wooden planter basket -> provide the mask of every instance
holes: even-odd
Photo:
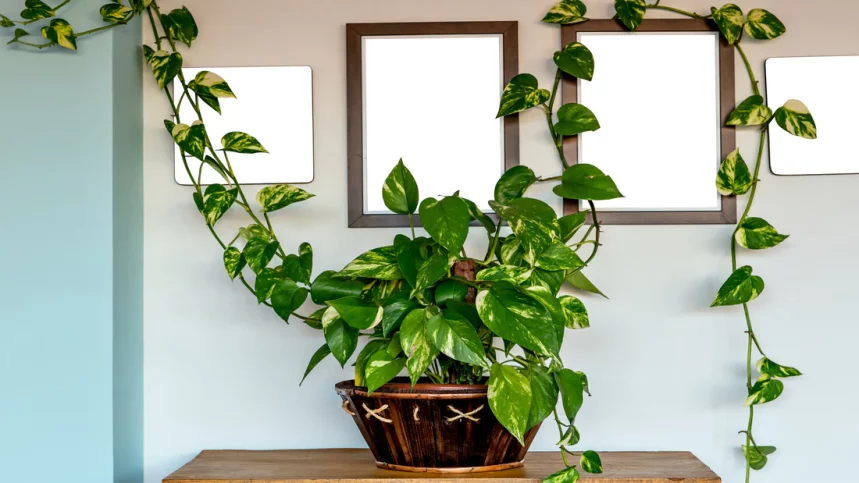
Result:
[[[334,387],[343,400],[343,407],[353,418],[374,456],[379,468],[415,472],[460,473],[496,471],[520,467],[534,437],[539,429],[539,425],[526,433],[524,446],[498,422],[488,406],[486,385],[455,385],[417,384],[413,388],[407,378],[398,378],[369,395],[366,388],[354,386],[354,381],[343,381]]]

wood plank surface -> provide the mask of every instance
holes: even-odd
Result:
[[[332,483],[336,482],[357,483],[424,483],[428,480],[463,481],[470,483],[539,483],[541,479],[563,467],[559,452],[531,452],[526,458],[524,467],[500,472],[463,474],[409,473],[378,469],[368,449],[326,449],[319,450],[243,451],[203,451],[194,460],[163,480],[164,483]],[[581,482],[588,483],[720,483],[721,479],[690,452],[601,452],[605,473],[596,475],[583,473]]]

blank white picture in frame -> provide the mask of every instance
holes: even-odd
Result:
[[[230,161],[239,183],[247,184],[310,183],[314,177],[314,145],[312,69],[308,66],[278,66],[266,67],[183,68],[183,73],[187,81],[192,81],[199,71],[210,71],[223,77],[238,99],[220,99],[221,116],[200,100],[199,104],[208,134],[217,149],[224,134],[234,131],[245,132],[257,138],[270,154],[230,154]],[[175,177],[178,184],[191,185],[177,146],[174,157]],[[181,122],[188,124],[197,119],[193,108],[186,98],[182,103],[180,110]],[[202,185],[225,182],[214,170],[204,165],[202,173]],[[201,162],[191,156],[187,156],[190,171],[196,178]],[[174,98],[181,98],[181,86],[177,79],[174,83],[174,93],[178,85],[180,94]]]

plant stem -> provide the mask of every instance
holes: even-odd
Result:
[[[416,237],[414,224],[413,215],[414,214],[410,213],[408,215],[409,224],[411,229],[412,240],[414,240]]]
[[[758,82],[756,78],[753,70],[749,60],[744,50],[738,41],[736,45],[736,49],[740,54],[743,60],[749,75],[751,83],[751,86],[755,95],[761,95]]]
[[[15,21],[13,22],[19,25],[28,25],[43,19],[38,19],[33,19],[22,21]],[[64,0],[64,1],[52,9],[55,12],[59,10],[63,7],[70,3],[71,0]]]
[[[494,236],[492,243],[489,246],[487,254],[482,264],[483,265],[489,264],[496,251],[499,239],[502,226],[501,220],[499,219]]]
[[[586,266],[590,264],[595,258],[600,246],[601,228],[598,220],[596,208],[592,200],[588,200],[591,211],[593,222],[592,226],[596,232],[595,238],[594,249],[589,258],[585,261],[584,265]]]

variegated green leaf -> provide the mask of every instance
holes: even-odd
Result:
[[[571,369],[563,369],[555,373],[556,382],[560,390],[562,405],[567,419],[573,424],[577,415],[583,404],[586,381],[583,373],[570,370]]]
[[[763,125],[770,121],[773,114],[771,109],[766,105],[762,96],[758,95],[752,95],[741,103],[731,114],[726,123],[727,125],[738,126],[758,126]]]
[[[503,174],[495,186],[494,193],[494,200],[504,205],[514,200],[522,197],[528,188],[536,182],[537,178],[532,169],[526,166],[520,165],[509,169]]]
[[[217,222],[229,209],[235,201],[239,190],[235,188],[228,190],[223,186],[219,184],[214,184],[207,187],[203,197],[203,211],[207,222],[210,226],[214,226]]]
[[[521,291],[540,303],[550,313],[555,329],[559,347],[563,346],[563,341],[565,333],[566,318],[563,307],[560,302],[555,293],[552,289],[539,285],[533,285],[525,288]]]
[[[589,473],[595,474],[599,474],[603,472],[603,469],[601,459],[598,454],[594,451],[589,450],[582,453],[580,460],[581,464],[583,470]]]
[[[0,14],[0,28],[8,28],[13,27],[15,26],[15,22],[14,22],[10,19],[4,15]]]
[[[468,294],[469,290],[468,286],[456,280],[450,279],[440,283],[435,289],[434,296],[436,306],[445,307],[448,302],[464,302]]]
[[[552,376],[548,374],[545,368],[539,365],[533,365],[528,368],[526,376],[530,379],[531,396],[532,394],[531,404],[526,431],[538,425],[551,415],[557,404],[559,391]]]
[[[160,50],[146,55],[148,55],[148,62],[152,68],[153,74],[160,88],[164,88],[168,84],[177,76],[181,69],[183,64],[183,60],[181,54],[177,52],[170,53],[166,51]]]
[[[152,0],[129,0],[129,3],[135,12],[140,13],[144,11],[152,2]]]
[[[362,301],[359,297],[351,296],[335,300],[327,301],[328,305],[336,309],[340,316],[346,323],[355,328],[361,330],[371,329],[381,322],[383,314],[383,308],[374,304]]]
[[[433,345],[428,336],[426,330],[427,315],[425,309],[419,308],[408,313],[403,321],[400,332],[402,346],[408,357],[406,366],[413,386],[416,383],[439,354],[438,349]]]
[[[100,7],[100,13],[104,21],[110,23],[124,23],[128,21],[133,11],[131,7],[116,3],[110,3]]]
[[[421,202],[419,210],[422,225],[434,240],[453,254],[459,254],[467,237],[471,218],[466,203],[457,196],[448,196],[439,201],[433,198],[428,198]]]
[[[70,24],[65,20],[57,18],[52,20],[49,25],[42,27],[41,32],[42,36],[48,40],[57,44],[62,47],[72,50],[77,50],[76,37]]]
[[[257,139],[250,135],[242,132],[230,132],[223,136],[221,143],[225,151],[247,154],[264,153],[269,153],[260,143]]]
[[[742,444],[742,450],[745,457],[748,462],[751,469],[758,471],[764,468],[768,462],[768,455],[772,454],[777,451],[775,446],[756,446],[748,447]]]
[[[176,9],[165,15],[161,15],[162,25],[170,37],[183,43],[190,47],[192,42],[197,38],[199,31],[193,16],[187,8],[183,7],[180,9]]]
[[[246,264],[246,260],[244,259],[240,250],[235,247],[228,247],[223,256],[225,268],[231,279],[235,279],[239,275]]]
[[[490,408],[497,419],[520,443],[524,444],[524,436],[529,420],[532,397],[530,379],[509,365],[493,364],[491,368],[488,383],[488,400]]]
[[[589,317],[585,306],[579,299],[573,296],[564,296],[559,298],[559,301],[563,309],[565,317],[565,324],[567,328],[574,329],[582,329],[589,328]]]
[[[558,219],[559,225],[561,229],[561,240],[565,243],[571,239],[575,234],[584,224],[587,218],[587,212],[580,212],[573,214],[564,216]]]
[[[195,91],[196,93],[205,92],[213,96],[220,98],[234,98],[236,97],[226,81],[219,75],[209,71],[199,71],[192,82],[197,88]]]
[[[357,343],[359,331],[345,323],[339,316],[337,312],[334,308],[329,307],[323,314],[322,319],[323,332],[327,345],[331,350],[332,354],[339,363],[343,367],[357,348]]]
[[[725,196],[740,195],[747,193],[751,188],[753,184],[752,175],[738,148],[737,148],[723,161],[717,174],[716,183],[717,189],[719,193]]]
[[[338,276],[350,278],[369,278],[381,280],[399,280],[403,278],[398,263],[395,250],[393,246],[385,247],[374,249],[364,253],[355,259],[343,269],[339,272]]]
[[[275,255],[279,247],[279,243],[275,241],[270,242],[264,239],[258,238],[253,238],[247,242],[243,251],[243,255],[252,271],[257,274],[261,273],[271,261]]]
[[[244,240],[248,241],[253,238],[260,238],[266,241],[271,241],[271,235],[269,231],[264,227],[258,224],[252,224],[246,227],[239,228],[239,234]]]
[[[299,386],[301,386],[307,377],[318,364],[328,356],[331,355],[331,351],[326,342],[313,354],[311,358],[305,371],[304,375],[301,380]]]
[[[486,214],[473,202],[465,198],[461,198],[468,208],[468,211],[471,219],[477,221],[486,229],[490,236],[492,236],[496,230],[496,226],[492,218]]]
[[[365,369],[368,392],[370,394],[389,382],[400,373],[405,366],[406,362],[406,358],[393,356],[386,351],[381,350],[374,353],[368,361]]]
[[[525,348],[544,355],[558,357],[559,343],[553,319],[548,310],[539,302],[532,297],[518,292],[511,288],[495,286],[489,289],[480,291],[476,298],[476,305],[481,319],[488,328],[498,336],[515,343]]]
[[[288,323],[290,318],[297,309],[306,301],[308,293],[307,289],[300,287],[292,280],[285,279],[276,284],[271,295],[271,301],[273,309],[282,319]]]
[[[176,124],[172,130],[172,136],[177,145],[185,152],[200,160],[204,160],[206,134],[205,127],[200,121],[196,121],[190,126],[183,124]]]
[[[407,313],[417,307],[418,303],[414,300],[410,299],[408,290],[402,290],[384,301],[382,324],[383,336],[388,337],[399,329]]]
[[[568,276],[567,281],[574,287],[580,290],[599,295],[607,299],[609,298],[602,292],[585,276],[583,272],[579,270]]]
[[[752,268],[749,266],[743,266],[736,270],[721,287],[711,307],[738,305],[750,302],[758,297],[763,291],[765,287],[764,281],[761,277],[752,275]]]
[[[646,10],[646,5],[645,0],[615,0],[615,8],[617,16],[626,27],[631,31],[635,31],[640,25],[644,18]]]
[[[254,290],[256,293],[258,303],[262,303],[270,298],[277,284],[285,279],[280,269],[263,268],[257,275],[254,285]]]
[[[771,378],[768,374],[763,374],[749,391],[749,395],[745,402],[745,406],[750,406],[768,403],[778,398],[782,393],[784,389],[784,385],[782,381]]]
[[[521,285],[531,277],[531,270],[521,267],[510,265],[491,266],[476,273],[476,279],[479,281],[506,281],[516,285]]]
[[[509,235],[503,242],[500,252],[500,258],[502,263],[506,265],[519,265],[523,262],[525,254],[520,242],[515,235]]]
[[[231,180],[226,168],[219,162],[210,156],[205,156],[203,163],[211,168],[226,181],[229,183]]]
[[[502,95],[499,111],[497,115],[498,118],[504,117],[535,107],[548,101],[551,97],[551,93],[544,89],[539,89],[537,78],[530,74],[520,74],[513,78],[506,87]]]
[[[789,100],[775,112],[775,120],[780,127],[790,134],[799,137],[807,139],[817,139],[817,129],[816,124],[806,105],[800,101],[796,100]]]
[[[422,263],[417,272],[416,283],[414,287],[414,293],[418,293],[433,285],[448,274],[451,267],[456,261],[456,256],[441,248],[435,253]]]
[[[267,213],[279,210],[293,204],[307,200],[315,196],[312,194],[294,186],[286,185],[275,185],[268,186],[259,191],[257,195],[257,202],[261,205],[262,211]]]
[[[583,22],[587,20],[584,16],[587,11],[586,5],[580,0],[563,0],[551,8],[542,21],[548,23],[567,25]]]
[[[554,61],[558,68],[564,72],[576,78],[587,80],[589,81],[593,79],[595,63],[593,54],[587,47],[577,41],[566,46],[563,51],[556,52],[554,55]]]
[[[733,45],[740,39],[745,21],[744,15],[742,11],[737,5],[731,4],[727,4],[718,9],[714,7],[711,10],[713,20],[729,44]]]
[[[574,446],[579,443],[580,439],[580,434],[576,427],[571,425],[564,433],[561,438],[556,444],[556,446]]]
[[[325,271],[318,276],[313,282],[311,288],[311,297],[314,303],[319,304],[324,304],[329,301],[351,296],[360,296],[363,289],[363,283],[358,280],[343,280],[335,277],[336,272],[332,271]]]
[[[303,242],[299,247],[299,263],[303,273],[306,277],[308,285],[312,273],[313,263],[313,251],[312,247],[309,243]]]
[[[566,169],[562,177],[562,184],[554,188],[554,193],[566,199],[579,200],[609,200],[623,197],[612,178],[606,175],[598,168],[592,165],[584,164],[576,164]]]
[[[25,8],[19,15],[24,19],[33,21],[53,17],[56,15],[55,11],[45,3],[39,0],[25,0]]]
[[[298,255],[292,254],[288,254],[284,259],[282,265],[285,275],[292,280],[306,284],[309,284],[310,274],[304,271],[304,270],[301,266]]]
[[[384,202],[387,208],[393,212],[399,214],[413,214],[417,208],[419,203],[419,189],[415,179],[412,174],[405,166],[401,158],[384,182],[382,192]]]
[[[776,378],[798,377],[803,374],[795,368],[778,364],[768,358],[764,357],[757,362],[757,370],[761,373]]]
[[[580,475],[575,466],[571,467],[568,467],[553,474],[543,479],[541,483],[575,483],[579,481]],[[571,428],[572,430],[576,428]]]
[[[355,362],[355,385],[361,387],[366,386],[366,367],[369,360],[376,352],[385,350],[386,344],[384,340],[370,340],[365,346],[358,355]]]
[[[506,220],[524,249],[526,256],[530,256],[534,259],[556,241],[560,239],[560,227],[554,210],[545,202],[531,198],[520,198],[512,201],[506,206],[496,206],[496,211],[502,219]]]
[[[748,35],[755,39],[762,40],[767,40],[776,38],[782,35],[786,32],[786,27],[774,14],[764,9],[753,9],[748,13],[747,22],[745,25],[745,30]]]
[[[481,339],[476,330],[467,319],[455,311],[446,310],[435,315],[426,321],[425,328],[428,338],[439,351],[452,359],[472,365],[484,367],[489,367]]]
[[[548,271],[571,270],[584,267],[584,263],[578,255],[570,248],[559,241],[549,246],[546,250],[537,257],[536,262],[536,266]]]
[[[600,130],[600,125],[596,117],[592,111],[583,105],[574,103],[569,103],[561,107],[558,111],[558,123],[555,124],[555,130],[558,135],[565,136],[574,136],[585,132]]]
[[[525,284],[529,286],[539,286],[547,288],[553,294],[557,295],[564,281],[567,272],[563,270],[555,271],[550,271],[539,268],[535,268],[530,279]]]
[[[754,217],[750,218],[746,218],[739,226],[735,234],[735,238],[738,244],[746,248],[756,250],[772,248],[778,245],[788,238],[790,235],[783,235],[778,233],[776,229],[763,219]]]

